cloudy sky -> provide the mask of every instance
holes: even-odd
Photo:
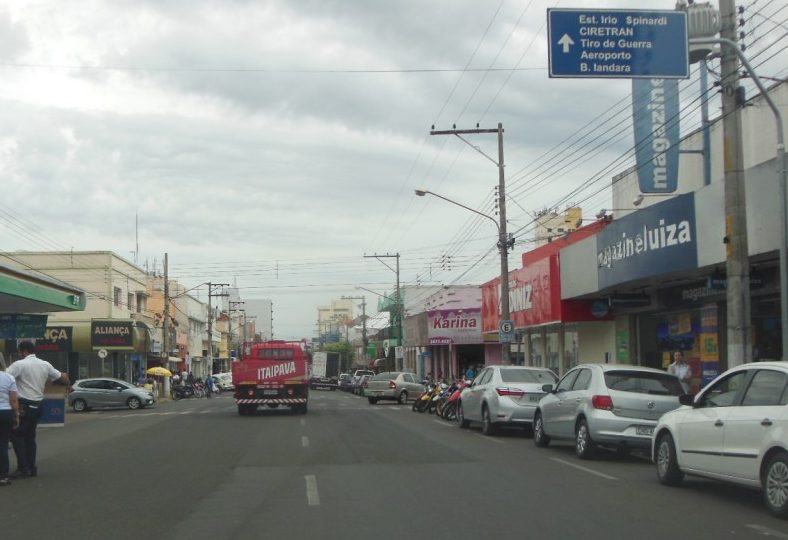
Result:
[[[393,289],[395,274],[370,254],[399,252],[402,284],[482,283],[498,274],[494,226],[483,218],[435,198],[416,198],[412,190],[423,186],[495,217],[493,196],[498,177],[496,166],[481,153],[497,157],[495,135],[468,136],[480,153],[454,137],[429,136],[430,126],[440,129],[504,126],[509,228],[517,238],[512,267],[533,237],[533,211],[579,203],[588,218],[610,203],[609,178],[633,163],[629,81],[549,79],[545,12],[548,7],[630,7],[628,1],[460,0],[213,0],[13,1],[0,4],[0,171],[4,188],[0,208],[0,250],[111,250],[152,270],[168,252],[171,275],[190,287],[207,280],[238,284],[242,298],[272,298],[275,335],[291,339],[314,334],[318,306],[343,295],[384,293]],[[785,1],[749,0],[745,29],[760,74],[777,77],[788,75]],[[682,85],[683,133],[697,127],[697,73]],[[674,0],[636,2],[640,9],[673,9]],[[139,253],[136,247],[135,220],[138,216]],[[718,114],[719,102],[715,96],[711,113]]]

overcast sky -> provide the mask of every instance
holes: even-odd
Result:
[[[492,196],[499,177],[492,161],[454,137],[429,136],[430,126],[440,129],[504,126],[509,225],[518,240],[510,268],[529,247],[533,211],[578,202],[588,218],[610,203],[609,178],[633,163],[628,80],[549,79],[545,12],[548,7],[632,7],[628,1],[460,0],[292,0],[286,1],[202,0],[14,1],[0,5],[0,171],[4,188],[0,209],[0,250],[111,250],[147,268],[160,270],[164,252],[169,253],[171,275],[189,287],[204,281],[237,283],[242,298],[272,298],[275,336],[288,339],[313,336],[319,306],[343,295],[365,294],[370,305],[378,299],[358,286],[383,294],[394,289],[395,274],[368,254],[399,252],[402,284],[483,283],[498,274],[494,224],[437,198],[416,198],[412,190],[422,186],[496,217]],[[746,28],[763,75],[786,77],[786,42],[785,2],[764,0],[753,2]],[[486,155],[497,158],[496,135],[468,137]],[[682,105],[694,103],[697,93],[697,75],[682,85]],[[639,9],[674,9],[674,0],[636,2]],[[695,108],[688,108],[683,133],[697,126]],[[135,215],[138,219],[139,250],[136,254]],[[718,114],[719,102],[715,96],[711,113]]]

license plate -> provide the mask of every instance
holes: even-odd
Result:
[[[651,426],[636,426],[636,435],[651,436],[653,433],[653,429],[655,429]]]
[[[267,389],[263,390],[263,395],[278,395],[278,390],[274,389]]]

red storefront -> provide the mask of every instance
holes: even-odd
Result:
[[[573,364],[576,356],[578,324],[597,323],[613,319],[606,305],[588,300],[561,300],[560,253],[562,248],[595,234],[607,224],[603,222],[596,222],[564,237],[522,255],[523,267],[509,272],[509,295],[511,316],[521,340],[511,346],[513,362],[552,368],[559,372]],[[497,334],[500,318],[500,278],[496,278],[482,285],[482,332],[487,335]],[[488,364],[500,364],[500,352],[496,351],[485,359]]]

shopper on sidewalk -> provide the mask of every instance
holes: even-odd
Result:
[[[19,405],[17,388],[15,378],[6,372],[0,371],[0,486],[10,485],[10,481],[8,477],[10,468],[8,453],[8,445],[13,429],[17,428],[19,424]]]

